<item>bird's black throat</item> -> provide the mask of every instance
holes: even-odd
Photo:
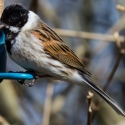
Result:
[[[3,33],[4,31],[5,37],[5,44],[7,52],[11,55],[12,54],[11,51],[12,47],[16,41],[15,39],[19,32],[15,33],[11,32],[8,28],[4,27],[5,28],[2,28]],[[13,41],[13,42],[12,43],[12,41]]]
[[[29,10],[24,7],[23,5],[16,3],[17,4],[12,4],[7,6],[4,10],[2,14],[1,19],[0,18],[1,22],[5,25],[5,27],[1,29],[5,34],[5,42],[6,48],[8,52],[11,56],[12,53],[11,52],[12,47],[16,41],[15,39],[18,34],[23,26],[27,23],[28,19]],[[19,28],[19,32],[18,30]]]

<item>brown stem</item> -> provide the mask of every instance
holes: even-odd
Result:
[[[53,29],[54,31],[58,33],[58,35],[63,36],[69,37],[73,37],[87,39],[94,39],[107,42],[107,43],[111,42],[115,42],[115,38],[114,35],[103,34],[90,32],[81,31],[69,30],[54,28]],[[124,42],[124,36],[119,36],[119,40],[120,42]]]
[[[53,83],[49,83],[47,87],[46,95],[47,93],[44,106],[43,118],[42,125],[49,125],[50,119],[51,108],[52,102],[53,91],[54,89]]]
[[[106,91],[111,82],[112,79],[117,69],[123,54],[120,50],[120,52],[118,54],[115,64],[108,78],[105,83],[105,86],[104,84],[103,90]],[[92,121],[93,121],[96,115],[96,111],[93,111]],[[98,107],[100,104],[101,103],[97,100],[95,103],[96,106]]]
[[[4,5],[4,0],[0,0],[0,18],[1,16],[3,11]]]
[[[1,115],[0,118],[0,125],[10,125],[5,119],[5,117],[4,119]]]
[[[109,76],[104,85],[105,85],[103,88],[103,89],[105,92],[111,82],[112,79],[117,69],[123,54],[120,52],[119,52],[114,66]]]
[[[91,104],[93,95],[94,94],[89,91],[87,96],[88,104],[88,114],[87,121],[87,125],[91,125],[92,121],[92,109]]]
[[[31,10],[35,12],[36,13],[37,13],[38,5],[38,0],[33,0],[31,1],[30,10]]]

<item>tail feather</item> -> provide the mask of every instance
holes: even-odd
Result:
[[[87,77],[89,76],[82,75],[85,80],[86,84],[90,87],[104,99],[119,115],[125,116],[125,112],[117,105],[113,99],[110,98],[112,97],[110,97],[101,89],[93,83],[90,79],[90,78]]]

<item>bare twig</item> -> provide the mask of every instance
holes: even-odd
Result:
[[[20,98],[19,102],[20,100],[20,105],[21,105],[24,111],[27,115],[30,121],[35,125],[39,125],[35,118],[34,117],[31,112],[26,106],[25,103],[26,105],[26,100],[24,100],[24,98],[21,94],[22,98],[21,96],[22,100]]]
[[[125,6],[119,5],[117,5],[116,8],[121,11],[125,11]]]
[[[125,49],[125,48],[122,48],[119,40],[119,34],[120,33],[116,32],[114,34],[116,41],[115,39],[116,44],[120,51],[119,52],[114,66],[107,80],[106,81],[105,85],[104,83],[105,87],[104,85],[103,89],[105,92],[111,82],[112,79],[116,71],[121,60],[123,53],[124,55]]]
[[[114,66],[107,80],[106,79],[105,87],[104,85],[103,89],[105,92],[111,82],[112,79],[116,71],[121,60],[123,54],[120,52],[119,52]]]
[[[43,125],[49,125],[50,118],[51,110],[52,101],[53,91],[54,88],[53,83],[49,83],[47,87],[46,96],[44,107],[43,119],[42,124]]]
[[[58,33],[58,34],[62,36],[75,37],[83,38],[88,39],[95,39],[108,42],[110,41],[111,43],[111,41],[114,42],[115,40],[114,35],[106,35],[98,33],[93,33],[81,31],[66,30],[64,29],[56,29],[54,28],[53,30]],[[120,42],[124,42],[124,40],[125,38],[122,36],[119,37]]]
[[[119,53],[116,60],[115,64],[109,76],[104,85],[103,90],[106,91],[111,82],[112,79],[117,69],[123,54],[120,52]],[[98,99],[94,104],[98,107],[100,105],[100,101]],[[94,111],[93,112],[92,121],[93,121],[96,115],[96,111],[98,111],[96,110]]]
[[[0,125],[10,125],[1,115],[0,117]]]
[[[91,104],[93,95],[94,94],[89,91],[87,96],[88,102],[88,114],[87,125],[91,125],[92,121],[92,109]]]
[[[114,37],[114,32],[118,31],[116,32],[118,32],[124,28],[125,24],[125,15],[123,16],[110,28],[106,33],[107,34],[113,34]],[[102,42],[99,41],[97,45],[94,47],[93,47],[92,51],[92,55],[98,54],[99,53],[103,51],[109,44],[108,42],[100,41]],[[124,36],[122,40],[123,40],[124,43]],[[116,40],[112,41],[115,42],[115,41]],[[115,40],[115,37],[114,38]],[[120,41],[121,43],[121,40]]]
[[[35,12],[36,13],[37,13],[38,5],[38,0],[33,0],[31,1],[30,10],[31,10]]]
[[[116,44],[119,49],[119,52],[117,57],[116,60],[115,64],[110,74],[109,75],[109,76],[106,81],[104,85],[103,90],[106,91],[111,82],[112,79],[118,67],[122,57],[125,52],[125,48],[121,46],[119,39],[119,35],[117,31],[116,33],[115,31],[114,36]],[[93,121],[95,117],[96,113],[96,111],[93,112],[92,121]],[[98,106],[99,106],[100,102],[97,100],[95,104]]]
[[[0,18],[1,16],[3,11],[4,5],[4,0],[0,0]]]
[[[39,125],[37,121],[34,117],[30,110],[29,111],[29,107],[28,109],[26,103],[27,105],[27,101],[24,97],[24,96],[20,90],[15,83],[14,85],[13,83],[13,87],[14,86],[16,91],[16,95],[17,95],[19,99],[19,103],[26,114],[29,120],[35,125]]]

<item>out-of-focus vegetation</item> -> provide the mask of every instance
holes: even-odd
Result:
[[[20,85],[17,81],[13,81],[5,80],[0,84],[0,125],[7,125],[8,123],[11,125],[76,125],[87,125],[87,118],[88,108],[86,98],[88,91],[87,89],[79,86],[68,83],[57,81],[51,81],[44,79],[39,79],[33,87],[29,88],[25,86]],[[82,31],[112,35],[117,32],[121,35],[125,36],[125,32],[124,28],[125,24],[125,17],[124,12],[119,11],[115,8],[117,4],[125,5],[125,0],[59,0],[5,0],[5,6],[14,3],[21,3],[39,15],[43,21],[53,28],[66,29],[78,31]],[[64,40],[84,62],[85,65],[93,75],[92,77],[93,81],[101,87],[105,89],[108,94],[125,110],[125,57],[123,54],[121,58],[117,58],[119,49],[116,43],[108,40],[108,42],[91,39],[84,39],[80,38],[63,36]],[[107,103],[100,99],[100,97],[94,94],[92,106],[94,110],[95,114],[92,120],[92,125],[125,125],[125,118],[118,115],[112,109]],[[8,57],[7,64],[7,71],[20,71],[24,70],[16,64]],[[114,65],[115,65],[116,59],[120,62],[118,66],[114,72],[114,77],[109,80],[107,86],[106,84]],[[5,122],[5,118],[9,122],[7,123]],[[117,43],[119,41],[116,39]]]

